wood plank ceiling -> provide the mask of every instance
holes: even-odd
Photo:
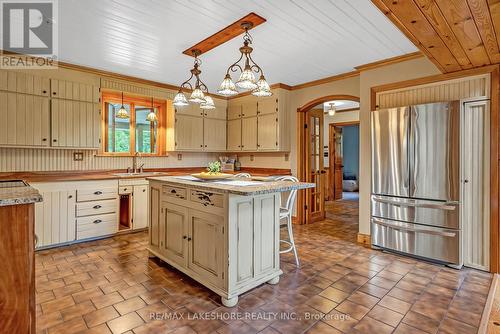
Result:
[[[371,0],[426,56],[444,73],[488,65],[500,63],[500,0]]]

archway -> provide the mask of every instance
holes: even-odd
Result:
[[[307,122],[308,112],[318,105],[329,101],[338,100],[346,100],[358,102],[360,101],[359,97],[351,95],[338,94],[336,95],[329,95],[320,97],[308,102],[301,107],[297,108],[297,177],[302,181],[306,181],[308,173],[310,173],[310,161],[308,154],[307,146],[310,129],[307,128]],[[306,211],[309,209],[307,205],[309,197],[311,198],[313,190],[310,189],[304,192],[299,192],[297,198],[297,210],[296,215],[298,224],[303,224],[311,222],[311,215],[309,214],[312,210]]]

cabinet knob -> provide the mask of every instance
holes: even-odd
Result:
[[[42,141],[45,141],[43,142],[47,141],[47,138],[42,138]]]
[[[98,219],[93,221],[94,224],[98,224],[102,222],[102,220]]]
[[[101,195],[102,193],[102,191],[97,191],[93,193],[96,195]]]
[[[204,145],[204,147],[207,147],[207,145]]]
[[[183,239],[187,239],[187,236],[183,236]]]
[[[92,207],[95,209],[99,209],[103,206],[99,205],[96,205]]]
[[[242,117],[246,115],[245,114],[241,114]]]
[[[127,191],[128,188],[124,188],[124,191]]]
[[[42,93],[45,94],[48,92],[45,90],[43,90]]]
[[[189,237],[188,236],[187,241],[191,241],[192,239],[193,238]]]
[[[53,96],[54,95],[58,94],[56,92],[52,92]]]
[[[465,178],[464,183],[469,183],[469,181],[470,180],[466,179]]]
[[[203,145],[200,145],[200,147],[203,147]]]
[[[203,112],[201,112],[200,115],[203,115]]]
[[[53,142],[57,142],[57,139],[53,139]]]
[[[143,189],[142,191],[145,192],[147,190]]]
[[[69,195],[68,198],[70,199],[74,196],[71,195]]]

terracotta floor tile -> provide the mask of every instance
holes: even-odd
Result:
[[[72,294],[73,299],[74,299],[76,304],[83,302],[87,300],[89,300],[94,297],[101,296],[103,295],[103,292],[98,288],[91,288],[93,289],[84,290]]]
[[[114,319],[107,322],[108,327],[110,328],[113,334],[122,333],[140,326],[144,323],[141,317],[137,313],[134,312],[127,314]]]
[[[389,291],[388,296],[389,296],[405,301],[409,303],[413,303],[418,299],[419,295],[420,294],[416,293],[406,290],[401,289],[397,287],[395,287]]]
[[[414,327],[412,327],[404,323],[400,323],[396,329],[393,333],[394,334],[426,334],[426,332],[420,330]]]
[[[357,304],[348,300],[345,300],[335,308],[336,310],[340,312],[348,315],[355,319],[360,320],[368,313],[370,309],[366,307],[359,304]]]
[[[460,321],[449,318],[445,318],[441,323],[439,330],[440,333],[453,334],[476,334],[478,330],[478,328],[467,324]]]
[[[382,334],[391,334],[394,329],[394,328],[377,320],[374,319],[367,316],[362,319],[354,328],[358,333],[369,334],[375,334],[373,333]]]
[[[87,329],[87,327],[85,323],[81,317],[78,317],[57,325],[48,329],[48,334],[60,334],[77,333],[79,332]]]
[[[359,321],[353,318],[348,315],[340,313],[336,310],[332,310],[330,313],[326,314],[322,320],[329,325],[344,333],[349,333],[358,322]]]
[[[233,322],[229,323],[231,324],[226,324],[221,327],[217,329],[217,333],[222,334],[255,334],[259,332],[260,331],[256,329],[246,323],[242,321],[237,321]]]
[[[374,277],[367,282],[369,283],[385,289],[390,289],[394,287],[397,283],[397,282],[391,280],[385,279],[387,278],[379,277],[376,276]]]
[[[319,295],[317,295],[312,297],[306,302],[306,304],[323,313],[328,313],[339,304],[327,298],[323,297]]]
[[[93,327],[104,323],[108,321],[116,318],[120,316],[120,315],[112,306],[108,306],[87,314],[83,317],[88,327]]]
[[[368,316],[372,318],[382,322],[390,326],[395,327],[398,325],[403,318],[403,315],[399,313],[384,307],[377,305],[368,313]]]
[[[135,298],[128,299],[124,301],[114,304],[113,307],[122,315],[135,311],[146,306],[146,303],[139,297],[133,297]]]
[[[111,305],[115,304],[124,300],[121,295],[117,292],[113,292],[113,293],[105,295],[98,296],[91,298],[92,303],[93,302],[97,309],[98,309]]]
[[[160,316],[160,317],[167,314],[170,314],[172,311],[169,307],[161,302],[156,303],[137,310],[136,313],[138,313],[145,322],[149,322],[155,320],[155,317]]]
[[[385,296],[389,291],[388,289],[385,289],[369,283],[368,283],[364,285],[357,291],[361,291],[378,298],[381,298]]]
[[[41,315],[36,317],[36,328],[37,332],[42,331],[50,327],[52,327],[63,322],[65,322],[64,321],[60,312],[56,311],[51,313]]]
[[[126,299],[137,296],[147,291],[145,287],[143,285],[139,284],[135,285],[130,287],[118,290],[119,293]]]
[[[439,326],[440,322],[434,319],[425,316],[417,312],[410,310],[404,317],[402,321],[404,323],[415,328],[417,328],[427,333],[436,333]]]
[[[328,287],[319,294],[319,295],[327,298],[337,303],[340,303],[348,297],[349,297],[349,293],[340,290],[332,287]]]
[[[329,279],[325,278],[321,276],[317,276],[307,281],[307,283],[320,288],[323,289],[325,289],[333,283],[334,282]]]
[[[348,297],[348,300],[364,306],[370,309],[376,305],[379,301],[380,299],[376,297],[370,295],[361,291],[356,291]]]
[[[390,296],[384,296],[379,303],[379,305],[390,309],[399,313],[404,314],[410,309],[411,305],[411,304],[395,298]]]
[[[319,321],[309,329],[306,333],[309,334],[341,334],[342,332],[321,321]]]
[[[393,281],[398,281],[405,276],[386,270],[382,270],[384,271],[381,271],[375,276],[387,279]]]
[[[91,301],[86,301],[69,307],[68,307],[61,310],[60,311],[65,321],[76,317],[80,317],[91,312],[97,310]]]
[[[92,328],[90,328],[78,333],[79,334],[110,334],[112,333],[105,323],[101,325],[97,326]]]
[[[155,320],[139,326],[140,327],[137,327],[132,331],[136,334],[149,334],[162,333],[166,333],[171,329],[167,326],[167,322],[162,320]]]
[[[42,310],[44,314],[46,314],[61,310],[62,309],[69,307],[75,304],[74,299],[70,296],[67,296],[59,298],[41,304]]]

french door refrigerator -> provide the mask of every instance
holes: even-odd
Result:
[[[460,207],[460,101],[454,101],[372,111],[372,184],[371,207],[371,226],[372,244],[379,247],[457,266],[461,266],[461,229],[459,217]]]

